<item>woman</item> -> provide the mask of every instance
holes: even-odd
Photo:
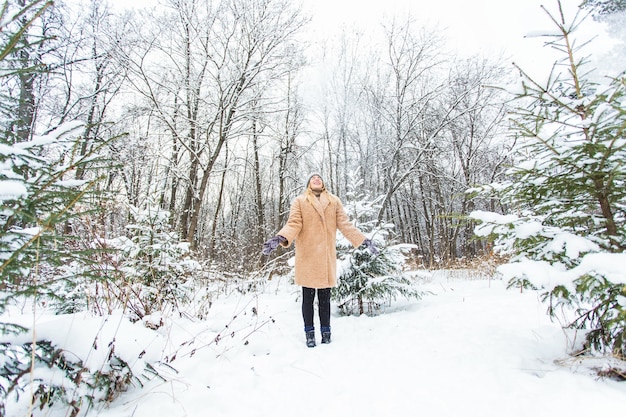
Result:
[[[307,178],[305,191],[293,201],[287,222],[275,237],[264,243],[263,254],[268,255],[279,246],[288,247],[295,242],[295,282],[302,287],[302,311],[307,347],[316,347],[314,320],[314,299],[317,291],[321,336],[321,343],[326,344],[331,342],[330,313],[330,302],[331,288],[336,285],[336,231],[339,230],[354,247],[365,244],[372,253],[376,254],[377,250],[369,239],[350,222],[339,199],[327,191],[322,178],[317,172]]]

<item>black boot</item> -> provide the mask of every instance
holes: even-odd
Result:
[[[307,331],[306,334],[306,343],[307,347],[311,348],[316,346],[315,335],[315,331]]]
[[[331,332],[322,332],[322,336],[321,343],[323,344],[327,344],[331,343]]]

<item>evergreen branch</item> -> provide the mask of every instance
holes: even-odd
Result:
[[[41,225],[38,232],[34,235],[19,248],[14,251],[11,255],[0,267],[0,273],[24,251],[36,241],[37,241],[47,232],[54,229],[54,227],[58,222],[58,218],[70,210],[74,205],[78,203],[91,187],[101,180],[101,178],[97,178],[86,185],[83,190],[58,213],[52,214],[46,219],[40,223]]]
[[[45,11],[48,7],[52,6],[54,2],[52,0],[48,0],[44,5],[31,16],[29,20],[23,23],[22,27],[14,34],[10,37],[7,45],[5,45],[4,49],[0,51],[0,61],[3,61],[13,50],[17,44],[23,37],[26,31]],[[31,9],[37,6],[37,4],[46,0],[36,0],[19,11],[5,26],[12,22],[16,21],[24,15]],[[6,8],[2,11],[5,12]]]

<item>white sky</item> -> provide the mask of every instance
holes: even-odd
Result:
[[[313,23],[319,31],[328,34],[344,25],[348,27],[355,25],[365,30],[372,25],[378,25],[384,16],[400,13],[404,16],[408,14],[429,27],[439,27],[448,40],[448,46],[462,54],[472,55],[477,54],[502,55],[519,64],[524,68],[533,67],[549,67],[554,60],[553,52],[543,46],[545,39],[525,37],[529,34],[555,31],[554,27],[544,10],[539,6],[544,5],[552,12],[557,11],[557,0],[346,0],[302,0],[304,4],[314,15]],[[574,16],[581,0],[562,0],[566,18]],[[603,32],[596,23],[589,19],[585,23],[587,33],[599,35]]]
[[[544,12],[539,8],[542,3],[550,4],[550,0],[383,0],[303,0],[305,6],[314,13],[314,24],[328,31],[343,24],[376,25],[384,16],[400,13],[405,15],[409,14],[417,20],[431,26],[438,26],[445,30],[452,44],[457,44],[459,48],[472,50],[497,49],[503,46],[511,46],[510,42],[520,40],[528,29],[535,29],[540,20],[544,20]],[[581,0],[563,0],[567,2],[577,4]]]
[[[398,14],[411,16],[428,27],[439,27],[447,39],[447,46],[451,49],[467,55],[482,54],[503,56],[510,61],[514,61],[532,73],[534,68],[542,68],[549,71],[555,56],[551,50],[542,46],[545,39],[541,38],[530,39],[524,36],[529,34],[554,30],[554,26],[540,6],[544,5],[551,11],[556,11],[557,0],[300,0],[306,10],[312,14],[313,33],[322,36],[328,36],[344,27],[357,27],[365,31],[373,27],[378,29],[384,17]],[[113,4],[117,4],[122,7],[136,7],[159,4],[160,0],[108,0]],[[567,19],[573,17],[581,0],[562,0]],[[609,54],[606,40],[594,41],[596,58]],[[602,35],[603,29],[589,18],[585,24],[586,32],[594,35]],[[611,57],[613,69],[621,70],[620,66],[626,65],[626,58],[615,61],[612,52]],[[626,50],[623,44],[621,50]]]

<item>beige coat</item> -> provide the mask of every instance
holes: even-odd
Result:
[[[295,241],[295,284],[311,288],[328,288],[336,286],[337,281],[336,270],[337,263],[336,252],[336,233],[338,229],[347,238],[354,247],[360,246],[366,238],[349,220],[339,199],[335,197],[335,203],[331,204],[327,193],[321,193],[319,200],[315,198],[315,204],[311,204],[307,199],[305,194],[298,196],[292,203],[288,220],[284,227],[276,234],[287,238],[286,242],[280,244],[285,247],[289,247]]]

